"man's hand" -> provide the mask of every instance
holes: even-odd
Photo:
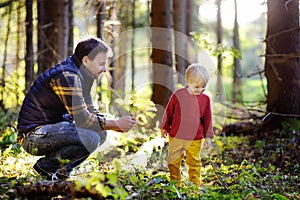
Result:
[[[105,130],[113,130],[121,132],[126,132],[130,130],[136,122],[136,119],[132,116],[125,116],[115,120],[109,119],[106,120],[106,123],[104,127]]]
[[[136,123],[136,119],[132,116],[126,116],[119,118],[116,122],[119,128],[119,131],[123,131],[126,132],[130,130],[134,125]]]
[[[168,130],[162,129],[161,130],[161,136],[164,138],[166,138],[168,134],[167,131]]]

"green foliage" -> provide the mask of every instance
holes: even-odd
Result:
[[[225,53],[230,55],[235,58],[242,59],[242,55],[241,55],[240,51],[232,46],[229,48],[221,44],[214,44],[208,40],[208,38],[204,35],[200,33],[194,32],[193,35],[193,39],[197,42],[199,46],[210,52],[212,56],[216,57]]]
[[[0,111],[0,145],[1,149],[6,148],[11,144],[15,144],[16,142],[17,132],[15,127],[16,127],[15,121],[14,120],[15,114],[11,113],[10,110],[7,110],[6,113],[4,111]]]
[[[151,120],[155,117],[156,113],[156,109],[155,105],[150,99],[151,92],[151,88],[147,87],[143,88],[143,89],[138,91],[136,90],[129,95],[123,99],[119,98],[115,100],[115,103],[125,110],[126,110],[126,112],[131,114],[135,116],[137,120],[137,125],[142,129],[141,132],[146,132],[145,128],[149,128],[151,124]]]
[[[298,132],[299,134],[300,130],[300,120],[296,119],[291,119],[287,121],[282,123],[283,128],[282,133],[293,132]]]
[[[125,199],[128,195],[127,191],[123,187],[118,176],[120,172],[121,166],[119,162],[115,159],[113,162],[116,171],[109,173],[98,172],[94,172],[90,173],[87,177],[78,177],[78,178],[75,183],[76,187],[77,190],[81,190],[83,187],[91,193],[98,193],[105,198],[114,199],[121,199],[121,200]]]

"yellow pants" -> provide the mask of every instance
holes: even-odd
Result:
[[[168,159],[167,157],[168,166],[170,173],[170,180],[181,180],[181,174],[180,167],[185,153],[186,155],[186,161],[188,168],[189,181],[192,182],[197,185],[201,185],[201,162],[200,153],[202,140],[186,140],[178,138],[170,137],[169,136]]]

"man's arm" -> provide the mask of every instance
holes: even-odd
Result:
[[[72,116],[78,127],[84,128],[88,128],[96,131],[101,130],[101,127],[98,120],[97,116],[90,112],[89,112],[83,96],[81,80],[77,74],[70,72],[64,72],[52,78],[49,84],[54,92],[60,99],[64,105],[69,114]]]
[[[101,128],[101,124],[99,121],[98,116],[90,112],[83,96],[81,80],[77,74],[69,72],[66,72],[56,77],[52,78],[50,85],[52,89],[57,95],[61,100],[65,106],[68,113],[72,116],[78,127],[91,129],[96,131],[103,130],[107,130],[126,131],[130,130],[135,123],[135,118],[131,116],[125,116],[115,120],[111,119],[105,120],[105,124]]]

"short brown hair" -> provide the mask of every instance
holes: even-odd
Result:
[[[88,56],[89,59],[93,60],[98,53],[103,52],[110,54],[107,56],[112,56],[112,52],[111,48],[100,39],[98,38],[97,38],[90,37],[80,41],[77,45],[74,53],[79,60],[83,60],[81,59],[85,56]]]

